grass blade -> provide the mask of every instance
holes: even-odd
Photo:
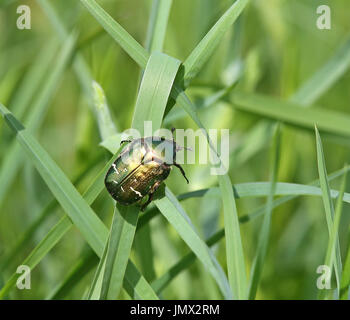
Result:
[[[109,238],[109,242],[106,260],[106,266],[104,272],[100,299],[116,299],[120,291],[123,281],[125,271],[127,266],[128,258],[129,257],[134,236],[139,212],[138,208],[134,206],[127,207],[127,208],[117,205],[114,216]]]
[[[331,271],[330,274],[330,280],[331,277],[334,261],[335,260],[336,242],[338,235],[339,225],[341,217],[342,211],[343,201],[342,201],[344,194],[346,186],[346,174],[344,174],[339,192],[339,195],[337,201],[334,220],[333,226],[330,234],[327,251],[325,261],[325,265],[329,267]],[[323,289],[323,290],[319,291],[319,299],[325,299],[327,290]],[[340,288],[338,286],[337,290],[339,295]]]
[[[210,250],[201,239],[195,230],[187,215],[175,197],[167,187],[165,191],[166,197],[154,201],[159,210],[176,230],[182,238],[196,255],[217,282],[223,294],[226,299],[232,299],[232,294],[228,282],[224,273],[212,252]]]
[[[342,300],[348,300],[349,298],[350,277],[350,248],[349,241],[350,237],[348,235],[348,248],[345,262],[342,275],[341,281],[340,286],[341,284],[340,291],[340,297],[338,297]]]
[[[102,26],[112,37],[115,41],[119,43],[120,45],[131,58],[143,68],[145,68],[149,56],[146,50],[121,26],[105,11],[93,0],[80,0],[81,2],[95,18]]]
[[[62,207],[70,215],[64,217],[56,227],[55,232],[55,241],[47,241],[44,239],[37,247],[35,251],[40,253],[42,247],[50,246],[51,249],[57,241],[66,233],[68,226],[71,226],[70,218],[81,232],[84,237],[91,247],[98,255],[102,255],[103,249],[103,244],[106,242],[108,235],[107,229],[100,219],[95,214],[89,206],[87,202],[94,200],[102,189],[104,176],[100,175],[86,194],[85,201],[61,170],[53,161],[47,153],[25,128],[4,106],[0,104],[0,112],[3,116],[8,124],[15,133],[17,138],[33,163],[36,167]],[[14,283],[12,281],[9,286],[5,285],[0,292],[0,297],[4,297],[6,293]],[[144,282],[144,290],[151,290],[150,286],[147,287]],[[138,274],[138,278],[142,277],[137,270],[133,272]],[[13,275],[15,281],[18,275]],[[117,155],[110,160],[113,162]],[[153,292],[147,296],[154,296]],[[112,163],[107,163],[108,168]]]
[[[315,124],[322,131],[336,135],[337,135],[349,138],[350,134],[350,129],[349,125],[350,121],[350,117],[346,114],[338,112],[315,107],[311,108],[305,108],[292,103],[261,95],[253,94],[246,94],[238,92],[234,92],[231,98],[232,106],[239,110],[255,114],[268,118],[281,121],[296,126],[309,129],[313,128]]]
[[[350,37],[342,47],[338,49],[336,53],[328,60],[326,64],[310,77],[295,94],[291,97],[291,101],[299,104],[307,106],[312,104],[330,88],[346,71],[350,65]]]
[[[271,164],[271,184],[268,196],[266,210],[264,217],[263,224],[259,236],[257,252],[255,257],[251,271],[250,283],[249,290],[248,299],[255,299],[256,294],[258,286],[262,273],[263,267],[265,260],[267,252],[269,239],[270,235],[271,221],[273,206],[272,204],[276,189],[276,183],[279,163],[280,143],[280,126],[279,123],[275,133],[273,148],[273,152]]]
[[[326,214],[327,224],[330,238],[332,237],[332,233],[334,222],[334,207],[331,196],[329,184],[327,177],[327,173],[325,163],[322,144],[320,136],[316,126],[315,127],[316,140],[317,152],[317,159],[319,175],[321,189],[322,191],[322,197]],[[335,240],[336,246],[335,253],[336,257],[334,261],[335,275],[336,275],[337,285],[338,291],[340,287],[341,272],[342,268],[340,249],[339,244],[339,239],[337,235]]]
[[[170,11],[172,4],[172,0],[153,0],[150,19],[147,32],[147,36],[145,46],[149,52],[162,51],[163,49],[163,45],[169,17]]]
[[[231,288],[237,296],[238,299],[245,299],[247,293],[246,282],[247,281],[246,274],[243,251],[238,218],[238,215],[235,202],[231,183],[227,175],[223,176],[219,176],[219,184],[223,203],[224,211],[226,250],[226,258],[227,262],[228,276]]]
[[[152,121],[152,129],[157,131],[161,126],[163,116],[171,89],[180,64],[180,61],[159,52],[151,53],[151,56],[147,64],[136,103],[132,124],[132,128],[137,129],[143,136],[144,132],[144,121]]]
[[[243,10],[246,6],[249,0],[237,0],[224,14],[216,23],[205,36],[191,53],[189,57],[185,60],[184,65],[185,73],[184,80],[184,84],[186,88],[191,81],[198,73],[213,53],[216,48],[222,39],[225,33],[239,16]]]

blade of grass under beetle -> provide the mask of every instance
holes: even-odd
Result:
[[[132,122],[132,128],[137,129],[143,137],[144,134],[144,121],[152,121],[152,129],[156,130],[160,128],[168,99],[174,80],[180,65],[180,61],[164,54],[157,52],[151,54],[145,70],[145,73],[142,80],[139,94],[137,99]]]
[[[142,80],[134,112],[132,127],[144,135],[144,121],[152,121],[152,130],[160,128],[164,112],[171,88],[178,69],[180,65],[179,61],[164,54],[156,52],[152,53],[146,67],[144,76]],[[113,233],[111,232],[110,239],[116,242],[118,245],[114,246],[107,258],[105,273],[103,280],[104,284],[101,291],[101,299],[110,299],[115,298],[119,293],[123,278],[126,264],[135,233],[138,214],[137,213],[138,209],[134,207],[129,208],[119,207],[120,211],[118,210],[117,216],[119,216],[119,225]],[[135,219],[131,221],[126,220],[127,216]],[[113,268],[113,264],[120,267],[117,269]],[[132,214],[125,214],[132,209]]]
[[[231,96],[230,100],[233,108],[276,120],[279,120],[292,125],[308,129],[313,129],[315,124],[322,131],[338,136],[349,138],[350,136],[350,118],[347,114],[326,109],[316,108],[318,107],[308,108],[302,107],[296,104],[285,101],[281,101],[275,98],[270,97],[258,94],[246,94],[239,92],[234,92]]]
[[[124,289],[126,290],[130,297],[134,299],[157,300],[159,299],[155,292],[154,293],[153,289],[149,291],[150,285],[140,273],[130,259],[129,260],[127,266],[126,273],[129,277],[124,277],[123,284]]]
[[[172,4],[172,0],[167,0],[163,1],[157,0],[153,0],[147,31],[145,45],[146,50],[151,53],[156,51],[163,52],[163,45],[169,17],[170,9]],[[134,242],[135,244],[135,250],[139,258],[142,272],[146,279],[150,281],[156,277],[153,258],[154,256],[152,239],[151,234],[151,225],[147,224],[141,231],[136,234]],[[140,84],[145,70],[141,69],[138,83]]]
[[[267,200],[266,213],[265,212],[263,223],[259,235],[257,250],[251,270],[250,283],[249,288],[248,299],[255,299],[258,286],[262,273],[265,260],[267,253],[268,246],[270,234],[271,224],[271,219],[273,208],[272,204],[276,189],[276,185],[278,170],[279,163],[280,145],[280,124],[278,124],[276,130],[274,138],[272,150],[271,169],[271,184]]]
[[[204,64],[207,62],[222,39],[227,30],[231,27],[234,22],[239,16],[250,0],[237,0],[230,7],[221,17],[205,36],[191,53],[184,63],[185,74],[184,77],[184,84],[186,88],[191,81],[198,73],[202,69]]]
[[[226,299],[232,299],[232,293],[224,272],[213,254],[196,232],[189,218],[175,197],[168,188],[165,189],[166,197],[154,201],[160,211],[175,229],[190,248],[211,274],[216,281],[223,294]]]
[[[315,127],[316,142],[317,152],[317,160],[321,191],[322,189],[322,197],[326,214],[326,219],[330,238],[332,233],[334,221],[334,207],[331,196],[330,191],[329,183],[327,178],[327,174],[324,156],[322,144],[320,136],[316,126]],[[340,252],[339,239],[338,234],[336,237],[335,242],[336,242],[334,266],[337,284],[337,289],[339,294],[342,265]]]
[[[348,245],[346,258],[344,266],[341,280],[340,295],[340,299],[343,300],[348,300],[349,298],[350,277],[350,233],[348,228],[348,233],[347,237],[348,241],[347,245]]]
[[[180,61],[164,54],[157,52],[153,52],[149,59],[142,79],[136,103],[132,124],[132,128],[136,129],[140,132],[141,136],[144,135],[144,121],[152,121],[152,128],[153,132],[161,128],[163,116],[168,100],[170,92],[180,65]],[[152,278],[155,274],[153,263],[152,246],[152,241],[151,237],[150,226],[149,226],[140,233],[139,233],[135,240],[136,247],[138,255],[143,263],[142,266],[148,277]]]
[[[147,35],[145,43],[145,46],[149,52],[159,51],[163,51],[163,45],[169,17],[170,11],[172,4],[172,0],[153,0],[152,5],[151,14],[148,26]]]
[[[108,233],[107,229],[100,219],[94,213],[87,203],[77,191],[62,171],[53,161],[40,145],[15,117],[11,114],[7,108],[0,104],[0,112],[3,116],[8,124],[16,133],[16,137],[24,148],[33,163],[37,168],[41,174],[45,182],[49,185],[51,190],[66,212],[70,214],[69,218],[66,216],[62,218],[61,223],[55,226],[57,231],[58,228],[63,229],[71,226],[70,218],[81,232],[85,239],[98,255],[102,255],[103,245],[107,241]],[[103,187],[103,182],[104,178],[101,174],[86,194],[86,199],[90,201],[99,194]],[[0,292],[0,297],[4,297],[9,289],[16,281],[18,274],[14,274],[11,281],[8,281],[9,285],[5,286]],[[40,251],[42,247],[55,245],[56,241],[47,241],[44,239],[36,248],[34,251]],[[66,230],[58,232],[59,236],[55,233],[57,241],[68,231]],[[151,290],[148,297],[155,295],[149,284],[146,290]],[[107,163],[107,169],[112,164]],[[138,278],[142,276],[138,272]],[[116,159],[113,156],[111,161]]]
[[[37,97],[33,103],[33,107],[31,111],[28,115],[25,122],[29,129],[33,131],[38,129],[50,104],[50,100],[57,89],[60,80],[71,56],[74,46],[75,40],[75,36],[70,36],[66,40],[61,49],[50,74],[49,75],[47,80],[41,89]],[[21,148],[17,143],[13,143],[8,151],[0,169],[0,182],[1,186],[0,191],[0,205],[3,200],[10,185],[15,177],[18,170],[24,160],[21,154]]]
[[[331,280],[332,271],[335,258],[336,240],[338,236],[339,226],[340,221],[342,212],[343,201],[342,201],[344,194],[346,186],[346,174],[344,174],[340,188],[338,197],[336,205],[335,214],[333,225],[329,238],[326,256],[325,261],[325,265],[330,268],[329,280]],[[319,291],[319,296],[318,294],[319,299],[325,299],[327,292],[328,291],[324,289]],[[341,287],[338,287],[338,295]]]
[[[106,265],[104,271],[100,299],[116,299],[118,296],[121,289],[126,268],[132,245],[138,219],[139,209],[135,206],[123,207],[117,204],[110,232],[108,249],[106,259]]]

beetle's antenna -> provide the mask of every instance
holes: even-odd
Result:
[[[180,170],[182,174],[186,180],[189,185],[189,181],[188,178],[187,178],[185,173],[183,169],[179,164],[175,163],[173,165],[180,169]]]
[[[192,151],[194,150],[190,147],[185,147],[177,145],[176,148],[176,152],[177,152],[181,150],[185,150]]]

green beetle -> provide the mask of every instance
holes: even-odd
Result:
[[[119,156],[107,172],[105,179],[105,185],[108,191],[117,202],[123,205],[130,205],[139,201],[148,195],[148,200],[141,206],[141,211],[144,211],[148,204],[152,201],[154,193],[168,176],[173,165],[179,168],[187,183],[189,182],[182,167],[176,163],[176,153],[183,148],[176,144],[175,139],[169,140],[162,137],[151,136],[132,140],[125,140],[120,143],[128,142],[129,144],[124,148]]]

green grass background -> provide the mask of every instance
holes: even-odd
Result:
[[[320,30],[316,28],[318,0],[251,0],[232,27],[228,27],[222,40],[186,90],[205,128],[230,128],[230,163],[228,175],[232,184],[250,183],[246,197],[236,198],[238,216],[243,218],[265,205],[264,215],[239,224],[245,262],[237,269],[248,278],[241,281],[248,287],[254,269],[258,278],[256,299],[317,299],[319,292],[316,287],[317,267],[325,263],[329,242],[340,252],[344,277],[348,274],[346,259],[349,242],[349,205],[344,202],[339,225],[339,248],[329,236],[326,213],[338,210],[327,208],[327,183],[321,179],[323,196],[298,196],[276,208],[272,208],[273,196],[294,194],[290,189],[281,194],[277,181],[306,185],[322,176],[322,156],[328,174],[342,169],[349,159],[350,116],[349,112],[350,90],[350,34],[349,5],[347,0],[322,1],[332,9],[332,30]],[[18,1],[12,0],[0,1],[0,101],[23,123],[82,194],[112,156],[99,143],[112,132],[120,132],[131,127],[140,81],[140,67],[102,27],[80,1],[61,0],[21,1],[31,7],[32,30],[18,30],[16,26]],[[41,218],[42,211],[54,197],[4,121],[0,120],[0,261],[0,290],[23,261],[63,215],[62,207],[49,207]],[[32,273],[32,290],[11,289],[4,298],[13,299],[39,299],[50,298],[79,299],[87,296],[99,261],[77,228],[73,227],[43,258]],[[222,0],[173,0],[167,25],[165,8],[160,12],[166,26],[158,26],[157,35],[162,38],[161,30],[165,31],[163,52],[183,62],[215,23],[234,1]],[[184,242],[178,231],[185,228],[174,229],[175,220],[158,214],[137,233],[129,256],[148,283],[154,283],[184,256],[195,249]],[[178,170],[173,170],[166,184],[175,195],[212,187],[209,192],[181,201],[181,205],[197,230],[200,239],[207,239],[225,226],[223,204],[231,199],[219,191],[217,177],[211,176],[209,165],[183,165],[191,183],[187,185]],[[222,299],[224,295],[206,267],[212,261],[201,250],[202,263],[195,259],[157,295],[163,299]],[[106,0],[97,2],[144,47],[150,48],[147,30],[151,16],[152,1],[136,0]],[[102,112],[93,112],[93,99],[85,94],[75,71],[77,55],[84,59],[91,76],[102,88],[115,128],[102,132],[110,124],[96,120]],[[112,222],[114,203],[104,189],[90,206],[109,229]],[[162,122],[164,127],[189,128],[198,129],[195,122],[177,104]],[[230,258],[226,241],[220,240],[212,251],[229,279],[233,292],[237,283],[229,275],[237,270],[229,265]],[[314,124],[318,126],[324,150],[316,152]],[[329,299],[337,296],[337,284],[333,276],[332,289],[326,295]],[[340,190],[341,182],[340,176],[329,182],[331,189]],[[125,299],[130,298],[124,286],[118,297]],[[14,147],[18,149],[11,161],[5,159]],[[258,197],[261,181],[270,182]],[[61,34],[59,22],[64,25],[70,37]],[[149,212],[157,213],[157,207],[150,206]],[[157,203],[159,210],[167,204]],[[20,245],[22,235],[27,235]]]

